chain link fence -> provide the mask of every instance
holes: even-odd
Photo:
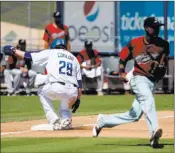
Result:
[[[16,45],[19,39],[26,39],[27,43],[27,50],[38,50],[43,49],[43,43],[42,38],[46,24],[50,23],[52,19],[52,14],[55,10],[55,2],[49,2],[51,1],[45,2],[32,2],[28,1],[24,2],[11,2],[7,2],[3,1],[2,3],[1,1],[1,46],[3,47],[4,45],[9,44]]]

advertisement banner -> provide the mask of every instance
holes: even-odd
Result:
[[[154,1],[150,2],[148,1],[134,2],[130,2],[124,1],[126,2],[120,2],[120,45],[123,47],[125,45],[132,39],[139,36],[145,35],[145,32],[143,27],[143,23],[145,18],[150,16],[154,16],[158,18],[163,24],[164,22],[164,1]],[[168,37],[168,41],[170,44],[170,56],[174,56],[174,2],[172,1],[170,2],[169,0],[168,5],[168,14],[167,21]],[[164,27],[162,26],[160,30],[160,37],[164,38]]]
[[[101,52],[114,52],[114,34],[115,36],[114,27],[114,2],[96,2],[92,1],[76,2],[72,2],[68,1],[70,2],[64,2],[64,24],[68,26],[70,35],[71,49],[74,52],[78,52],[83,49],[84,45],[84,40],[89,39],[93,41],[94,48],[98,49]]]

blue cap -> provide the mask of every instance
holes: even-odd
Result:
[[[53,40],[50,46],[51,49],[54,49],[58,46],[64,46],[66,49],[66,44],[65,40],[60,38],[57,38]]]

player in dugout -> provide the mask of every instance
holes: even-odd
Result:
[[[83,78],[84,77],[90,78],[92,79],[96,79],[97,84],[97,88],[96,90],[98,94],[98,96],[103,96],[103,82],[104,78],[103,77],[103,73],[102,60],[99,54],[99,51],[95,49],[93,49],[93,45],[92,41],[88,40],[86,40],[84,44],[84,49],[80,51],[78,55],[77,54],[77,58],[80,64],[82,71]]]

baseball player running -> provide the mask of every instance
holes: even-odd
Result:
[[[162,79],[165,74],[167,65],[169,50],[169,43],[158,36],[159,32],[160,26],[164,25],[159,22],[155,17],[149,17],[144,20],[144,27],[146,34],[146,36],[136,38],[130,41],[130,42],[127,46],[123,48],[120,54],[120,62],[119,67],[121,78],[126,81],[126,74],[124,73],[126,62],[131,59],[134,59],[135,63],[134,66],[133,77],[131,77],[130,84],[132,89],[136,96],[133,103],[131,108],[128,112],[120,114],[105,115],[103,114],[98,115],[97,122],[93,129],[93,136],[96,137],[98,136],[102,128],[107,127],[112,127],[117,126],[121,124],[133,122],[138,121],[143,113],[149,128],[150,134],[150,142],[152,147],[154,148],[158,147],[158,143],[159,139],[162,135],[162,129],[158,127],[158,122],[156,112],[155,101],[153,96],[153,92],[155,84],[158,80]]]
[[[23,59],[32,61],[34,65],[45,66],[47,70],[48,74],[44,82],[44,85],[39,89],[38,94],[44,110],[46,117],[48,120],[49,124],[53,124],[53,129],[55,130],[66,129],[70,129],[72,125],[71,124],[72,121],[71,116],[70,108],[72,108],[74,113],[78,109],[80,102],[80,98],[82,90],[82,78],[81,73],[80,66],[76,58],[73,54],[66,50],[66,44],[65,40],[57,38],[51,44],[49,49],[40,52],[34,53],[27,52],[23,52],[19,50],[14,47],[8,45],[4,47],[5,54],[12,54]],[[51,101],[53,100],[60,100],[60,108],[59,113],[60,117],[58,116],[53,107]]]

